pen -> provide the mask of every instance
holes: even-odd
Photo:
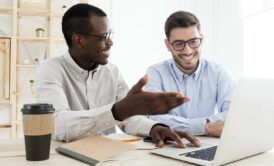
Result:
[[[133,142],[141,140],[141,138],[134,138],[130,139],[122,140],[122,142]]]

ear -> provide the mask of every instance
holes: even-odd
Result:
[[[84,44],[84,42],[83,38],[80,38],[82,37],[77,34],[73,34],[72,39],[72,43],[73,47],[80,49],[83,48]]]
[[[201,45],[203,43],[204,39],[204,35],[202,34],[200,34],[202,40],[201,41]]]
[[[165,39],[165,43],[166,47],[167,48],[170,53],[171,51],[171,46],[168,40],[169,39]]]

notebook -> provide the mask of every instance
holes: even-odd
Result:
[[[96,165],[96,164],[109,158],[117,155],[130,150],[134,150],[136,146],[128,143],[115,140],[99,136],[91,136],[80,140],[64,144],[61,146],[55,149],[58,152],[69,157],[73,158],[91,165]]]

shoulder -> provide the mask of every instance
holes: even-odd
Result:
[[[105,65],[101,65],[100,67],[101,69],[112,73],[119,72],[119,69],[118,68],[115,64],[109,63]]]
[[[232,77],[231,75],[223,65],[217,62],[205,60],[206,59],[201,59],[203,75],[206,77],[211,78],[216,78],[218,80],[231,80],[232,82]]]
[[[59,56],[57,57],[51,58],[43,61],[39,64],[36,70],[36,75],[40,75],[42,77],[60,77],[60,74],[63,69],[63,65],[62,64],[63,60],[63,56]]]
[[[52,58],[42,61],[38,66],[37,69],[41,69],[54,70],[60,69],[62,67],[61,63],[63,60],[62,61],[63,57],[64,56],[60,56]]]
[[[212,61],[207,60],[205,59],[201,59],[201,64],[202,62],[201,66],[202,64],[202,69],[208,72],[214,73],[217,74],[223,71],[225,71],[225,69],[223,65],[219,63]]]
[[[155,71],[159,72],[160,73],[164,73],[168,72],[171,68],[172,63],[172,59],[170,59],[163,61],[152,65],[148,68],[148,72]]]
[[[118,76],[120,72],[118,68],[115,64],[109,63],[105,65],[101,65],[99,70],[101,70],[100,74],[101,73],[105,75]]]

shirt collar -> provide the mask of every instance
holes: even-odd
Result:
[[[197,68],[193,74],[191,75],[186,74],[181,71],[178,67],[177,65],[178,65],[173,58],[172,62],[172,66],[176,76],[179,81],[179,82],[183,82],[186,78],[191,77],[193,77],[196,83],[197,79],[198,80],[201,70],[201,60],[200,58],[198,66]]]
[[[94,73],[100,69],[100,65],[99,65],[94,69],[90,71],[85,70],[83,69],[74,61],[69,52],[66,52],[66,54],[64,56],[65,61],[69,64],[69,68],[73,70],[74,73],[78,75],[79,74],[88,74],[90,72]]]

